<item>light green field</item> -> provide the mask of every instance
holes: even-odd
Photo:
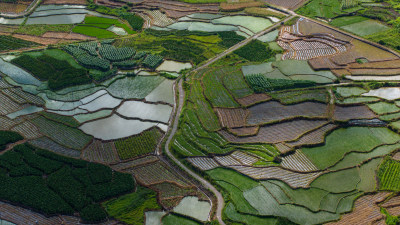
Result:
[[[381,23],[374,20],[366,20],[361,22],[350,24],[351,25],[342,26],[341,28],[345,30],[360,36],[365,36],[370,35],[381,32],[386,31],[390,29],[391,28]]]
[[[320,169],[326,169],[342,159],[348,152],[368,152],[379,145],[395,143],[400,140],[400,136],[392,131],[386,128],[350,127],[348,128],[343,128],[336,130],[327,136],[326,139],[325,145],[316,147],[302,149],[303,153]]]

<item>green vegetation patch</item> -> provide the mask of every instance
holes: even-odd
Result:
[[[102,205],[105,209],[109,215],[118,220],[128,224],[132,224],[139,225],[144,224],[144,216],[143,216],[146,211],[155,210],[161,209],[157,202],[157,193],[150,189],[140,186],[138,186],[136,191],[132,193],[124,195],[114,199],[112,199],[102,203]]]
[[[359,87],[338,87],[334,89],[335,93],[336,93],[341,97],[345,97],[358,96],[362,94],[368,92],[364,89]]]
[[[342,16],[344,17],[339,17],[334,19],[329,23],[332,25],[338,27],[346,26],[352,24],[357,23],[368,20],[368,18],[360,16]]]
[[[88,77],[87,70],[83,69],[78,69],[72,66],[67,61],[54,58],[45,54],[35,57],[28,55],[24,54],[19,57],[12,60],[11,62],[25,69],[43,81],[48,81],[48,87],[53,91],[62,89],[67,87],[89,83],[91,82],[91,79]]]
[[[329,99],[329,95],[326,89],[322,88],[323,89],[319,89],[315,90],[316,89],[308,90],[290,90],[271,93],[269,93],[270,96],[284,104],[294,104],[309,101],[315,101],[325,103],[327,103]]]
[[[95,37],[101,39],[113,38],[117,36],[116,34],[112,32],[102,28],[96,27],[81,24],[76,26],[72,29],[72,32],[82,34],[88,36]]]
[[[232,96],[225,87],[223,83],[224,76],[230,76],[228,75],[238,69],[235,67],[223,67],[225,68],[208,71],[203,75],[202,81],[204,88],[204,94],[210,101],[213,107],[222,107],[233,108],[241,106],[236,102]]]
[[[117,19],[106,18],[102,17],[86,16],[83,24],[79,24],[72,29],[72,32],[79,33],[85,35],[94,37],[102,39],[105,38],[111,38],[119,36],[108,30],[106,29],[113,25],[117,27],[121,27],[122,28],[129,34],[134,34],[135,32],[127,25],[121,22]],[[127,15],[126,18],[128,18],[132,19],[133,24],[135,19],[133,19]],[[136,15],[132,16],[136,17]]]
[[[358,168],[354,168],[350,169],[342,170],[340,171],[327,173],[320,176],[311,183],[311,187],[318,188],[325,190],[332,193],[338,193],[349,192],[355,190],[357,185],[360,181],[360,177],[358,172]]]
[[[83,149],[92,139],[92,137],[84,133],[79,129],[67,126],[61,123],[56,122],[52,120],[46,119],[43,115],[32,120],[33,123],[39,128],[40,132],[52,139],[56,142],[64,146],[79,150]]]
[[[386,158],[382,164],[379,168],[378,172],[379,188],[381,190],[396,191],[400,190],[400,162],[389,158]]]
[[[36,46],[38,46],[39,45],[33,42],[27,41],[21,39],[15,38],[11,36],[4,35],[0,35],[0,51],[5,51],[18,49],[31,47]]]
[[[400,111],[400,108],[395,105],[396,104],[385,102],[380,102],[376,103],[368,104],[368,107],[372,110],[377,114],[381,115],[398,112]]]
[[[163,225],[175,225],[179,224],[192,225],[200,225],[201,223],[187,218],[187,217],[180,216],[176,214],[168,214],[167,216],[163,217],[162,222]]]
[[[343,158],[346,153],[353,152],[369,152],[376,147],[383,144],[392,144],[398,141],[400,137],[399,135],[386,128],[350,127],[339,129],[334,131],[326,137],[325,145],[311,148],[303,148],[302,151],[317,167],[322,170],[334,165]]]
[[[274,55],[274,52],[267,46],[262,42],[258,40],[253,40],[253,41],[235,51],[234,52],[234,53],[247,60],[253,62],[262,62],[270,58]]]
[[[335,17],[340,15],[345,14],[356,11],[360,9],[362,9],[363,8],[357,5],[359,4],[346,4],[346,2],[351,2],[348,0],[344,0],[345,5],[339,0],[326,1],[324,0],[311,0],[304,6],[296,11],[299,14],[314,18],[323,18],[327,19]]]
[[[215,131],[220,129],[220,126],[219,121],[212,108],[208,101],[207,102],[203,94],[203,89],[200,82],[195,82],[191,87],[189,97],[195,104],[195,108],[198,118],[205,129],[211,131]]]
[[[42,25],[25,25],[21,26],[16,30],[13,32],[20,34],[24,34],[36,36],[41,36],[47,32],[64,32],[68,33],[71,32],[71,31],[74,26],[75,25],[64,25],[60,24],[54,25],[44,24]]]
[[[0,156],[0,195],[0,199],[23,205],[43,213],[48,216],[58,214],[72,215],[75,211],[79,212],[81,217],[87,222],[102,222],[108,217],[98,203],[104,200],[121,194],[133,190],[135,185],[132,175],[112,171],[109,167],[99,164],[90,163],[85,161],[68,158],[41,149],[35,148],[27,144],[17,146],[12,150]]]
[[[69,126],[73,127],[77,127],[81,124],[79,122],[72,117],[68,116],[58,115],[60,114],[51,113],[43,111],[43,112],[39,113],[42,115],[46,118],[57,122],[62,123]]]
[[[274,79],[266,78],[266,76],[262,74],[252,74],[254,75],[249,75],[245,77],[251,88],[257,93],[261,93],[274,91],[288,89],[298,88],[302,88],[314,86],[316,85],[316,83],[312,81],[302,80],[294,80],[278,79]]]
[[[277,220],[279,220],[275,218],[263,217],[253,216],[255,215],[242,214],[236,210],[234,204],[230,202],[226,205],[226,206],[224,210],[224,214],[229,220],[245,224],[258,225],[277,225]],[[284,223],[287,224],[291,224],[289,223]]]
[[[15,132],[9,131],[0,131],[0,151],[5,150],[8,144],[14,143],[24,139],[21,135]]]
[[[360,36],[364,36],[371,35],[377,33],[386,31],[390,29],[391,28],[379,22],[372,20],[366,20],[361,22],[350,24],[351,25],[342,26],[341,28],[345,30],[353,33]]]
[[[159,129],[154,127],[149,130],[142,132],[141,134],[124,139],[116,141],[115,144],[119,157],[124,160],[134,158],[138,156],[150,153],[154,151],[163,133]]]
[[[134,30],[138,31],[142,29],[144,23],[144,19],[141,17],[131,13],[124,13],[126,14],[122,14],[121,18],[127,20],[130,25]]]

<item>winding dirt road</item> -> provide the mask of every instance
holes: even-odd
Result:
[[[179,102],[176,102],[175,110],[174,115],[174,120],[170,134],[167,138],[165,146],[165,151],[168,157],[177,165],[186,172],[201,183],[204,187],[208,189],[216,196],[217,200],[217,206],[215,215],[218,221],[221,225],[225,225],[222,219],[222,212],[224,208],[224,200],[221,193],[209,182],[197,174],[187,167],[176,158],[170,151],[170,144],[178,128],[180,114],[181,114],[184,103],[185,93],[182,86],[184,81],[181,78],[176,85],[179,91]],[[197,71],[208,66],[236,50],[245,45],[251,41],[258,38],[267,33],[275,29],[281,25],[281,23],[277,23],[272,26],[258,33],[235,45],[225,51],[214,57],[210,59],[205,63],[199,67],[192,71]],[[281,22],[286,22],[294,17],[294,15],[289,16]],[[157,151],[157,154],[162,154],[162,151]]]
[[[221,53],[205,62],[205,63],[193,70],[193,71],[197,71],[207,67],[213,63],[226,56],[236,50],[242,47],[252,41],[262,36],[267,33],[268,33],[281,26],[282,21],[283,23],[295,17],[295,15],[290,15],[290,16],[268,28],[252,36],[233,46]]]
[[[194,178],[200,182],[203,186],[211,191],[216,196],[217,200],[217,204],[216,217],[221,225],[225,225],[222,219],[222,211],[224,207],[224,200],[221,193],[210,183],[206,180],[188,168],[177,159],[170,151],[169,146],[178,128],[180,114],[181,114],[184,103],[185,93],[182,86],[183,82],[183,79],[181,79],[177,85],[179,92],[179,102],[176,109],[175,115],[175,119],[171,130],[171,134],[168,137],[165,146],[165,151],[168,157],[172,160],[182,169]]]

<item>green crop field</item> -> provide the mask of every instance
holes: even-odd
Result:
[[[400,187],[399,181],[400,177],[400,162],[389,159],[385,159],[385,160],[379,168],[378,173],[379,185],[379,189],[384,190],[398,191]]]
[[[337,162],[340,161],[345,154],[351,152],[369,152],[380,145],[385,144],[392,144],[398,141],[399,135],[385,128],[376,128],[354,127],[349,128],[338,129],[326,137],[326,145],[318,147],[308,148],[303,148],[302,151],[318,168],[323,169],[333,165]]]
[[[136,157],[153,152],[158,142],[162,135],[162,133],[156,128],[152,128],[151,130],[145,131],[137,136],[130,137],[126,139],[117,141],[115,144],[117,149],[118,154],[120,158],[125,160]]]

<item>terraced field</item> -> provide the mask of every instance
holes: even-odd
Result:
[[[287,225],[304,224],[397,224],[400,216],[399,186],[400,174],[400,90],[399,86],[400,54],[384,45],[397,49],[393,40],[398,14],[395,2],[375,3],[345,0],[334,2],[315,0],[307,1],[219,1],[103,0],[99,1],[65,0],[61,1],[45,0],[25,14],[28,1],[8,0],[0,6],[0,224],[199,224]],[[385,31],[389,39],[381,39]]]

